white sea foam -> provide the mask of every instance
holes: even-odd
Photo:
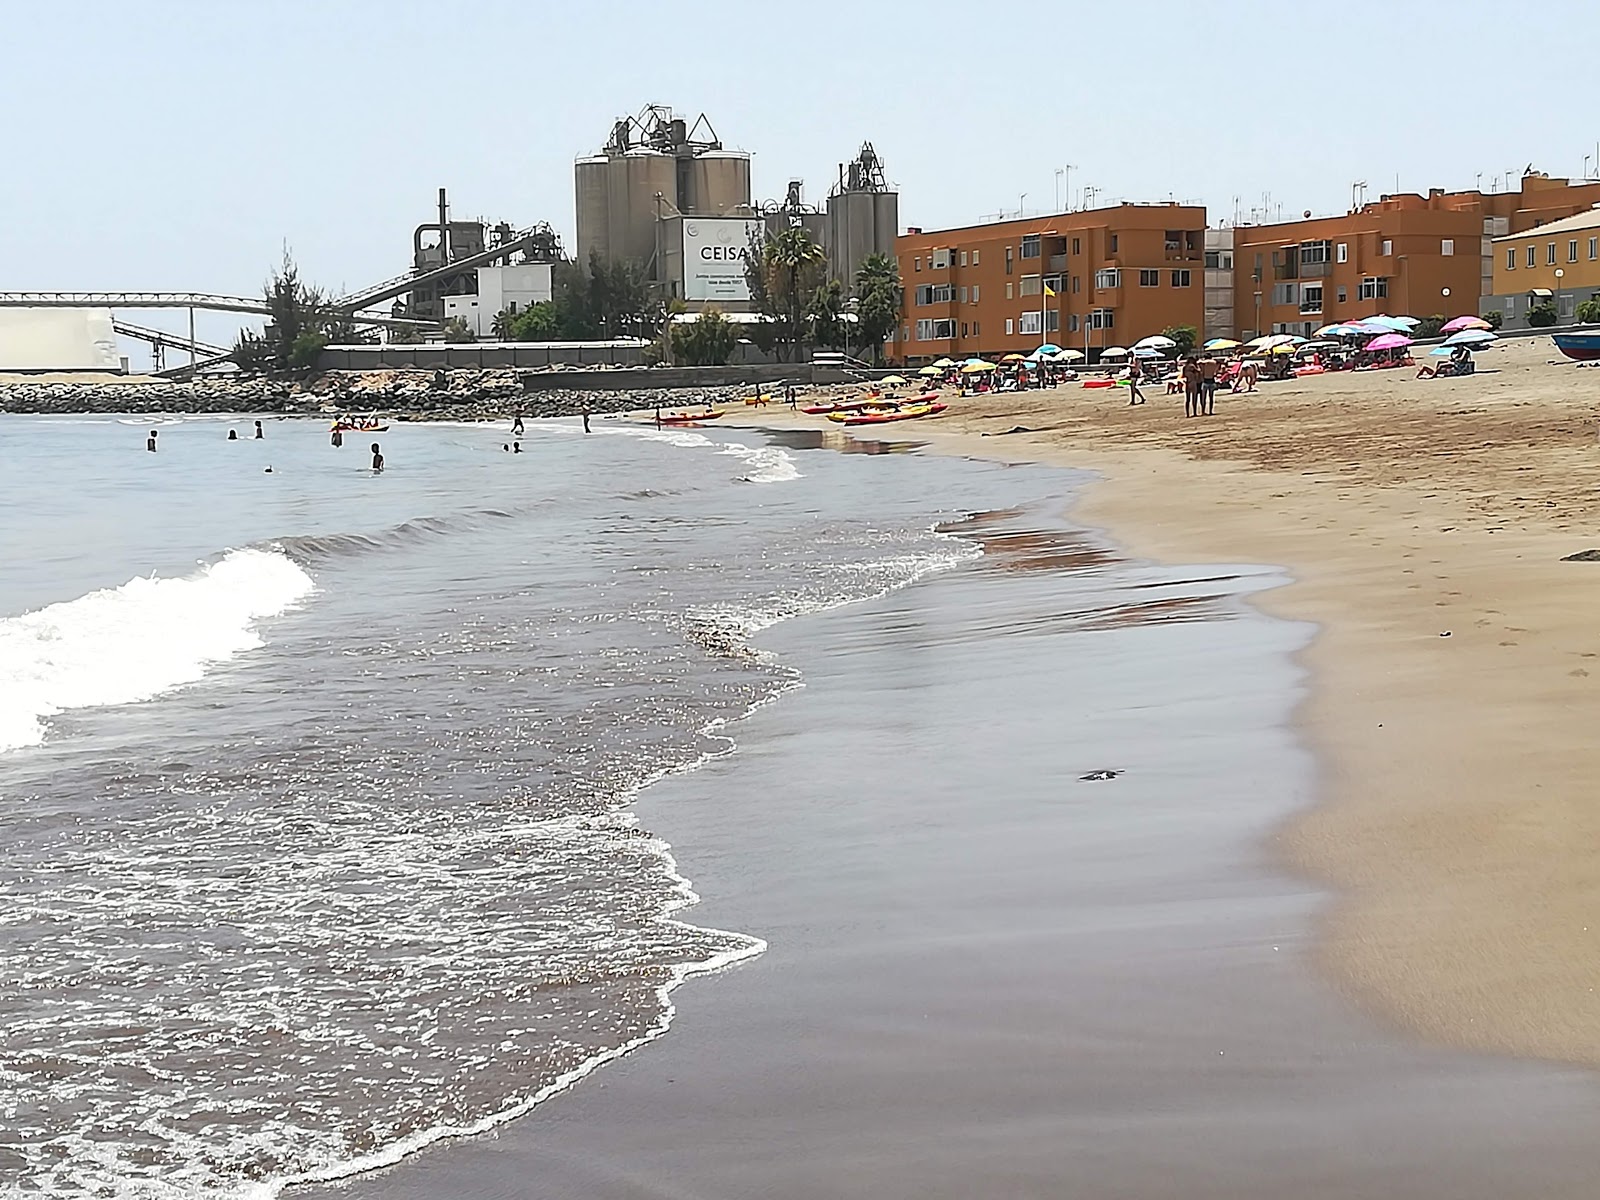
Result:
[[[261,644],[253,623],[280,613],[313,591],[312,577],[280,552],[241,548],[186,578],[143,578],[0,621],[0,752],[38,743],[45,737],[45,720],[65,710],[138,702],[202,678],[211,667]]]
[[[620,426],[602,432],[632,436],[685,448],[701,448],[714,447],[720,454],[734,456],[744,461],[751,468],[740,480],[760,484],[788,482],[803,477],[792,457],[783,449],[776,447],[753,447],[731,442],[719,442],[700,433],[685,429],[655,428],[639,426]]]

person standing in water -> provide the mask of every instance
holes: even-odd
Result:
[[[384,465],[385,461],[381,451],[379,443],[375,442],[371,444],[372,460],[372,469],[374,473],[381,473],[384,469]]]
[[[227,436],[227,440],[237,440],[237,431],[230,429]]]
[[[519,411],[515,413],[511,431],[514,436],[521,436],[525,433],[522,413]]]
[[[256,439],[264,439],[264,432],[261,420],[255,420],[254,425],[255,430],[254,437]]]
[[[147,439],[147,443],[146,448],[148,452],[157,452],[157,430],[151,430]]]
[[[582,417],[583,431],[587,434],[591,432],[590,425],[590,408],[586,403],[582,409]]]
[[[333,430],[331,436],[331,445],[336,448],[342,447],[343,439],[341,430],[336,426]]]

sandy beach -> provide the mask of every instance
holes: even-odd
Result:
[[[1125,390],[1060,389],[957,400],[943,418],[886,427],[954,452],[1093,468],[1103,476],[1074,513],[1138,553],[1169,562],[1268,562],[1288,568],[1296,582],[1261,599],[1268,611],[1316,623],[1322,631],[1304,657],[1314,680],[1301,718],[1324,775],[1320,805],[1280,833],[1281,852],[1292,865],[1337,889],[1320,954],[1329,974],[1361,1003],[1440,1043],[1600,1065],[1600,859],[1600,815],[1590,802],[1600,754],[1590,723],[1600,681],[1600,641],[1591,620],[1600,592],[1600,563],[1561,560],[1600,545],[1600,496],[1594,485],[1598,375],[1563,362],[1546,338],[1519,340],[1479,357],[1480,371],[1468,379],[1416,380],[1411,370],[1360,372],[1263,385],[1256,394],[1219,395],[1215,417],[1185,420],[1181,399],[1152,388],[1146,406],[1128,407]],[[825,422],[763,409],[761,423]],[[984,437],[1023,424],[1034,432]]]

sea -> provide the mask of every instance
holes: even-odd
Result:
[[[621,418],[536,423],[520,439],[487,424],[403,424],[335,446],[317,421],[222,417],[0,417],[0,1146],[0,1196],[13,1197],[259,1198],[395,1162],[436,1141],[493,1129],[669,1029],[678,984],[763,954],[761,933],[695,922],[693,882],[632,809],[644,788],[738,751],[741,719],[807,682],[792,660],[758,645],[761,630],[888,595],[938,574],[970,569],[1002,545],[1013,570],[1056,551],[1006,534],[1008,515],[1064,505],[1075,479],[1065,472],[925,455],[914,441],[853,441],[833,432],[666,429]],[[762,796],[731,794],[717,801],[749,811]],[[381,443],[385,470],[371,470],[370,441]]]

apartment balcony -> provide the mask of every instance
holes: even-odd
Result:
[[[1164,250],[1164,259],[1168,262],[1197,262],[1203,260],[1204,256],[1203,250],[1171,245],[1169,243]]]
[[[1332,274],[1332,262],[1324,261],[1325,262],[1307,263],[1303,262],[1299,264],[1299,273],[1301,278],[1311,279],[1316,278],[1326,278]]]
[[[1065,271],[1067,267],[1067,255],[1063,253],[1051,255],[1048,260],[1048,270],[1052,273],[1060,273]]]
[[[1289,263],[1277,264],[1273,266],[1272,271],[1274,280],[1281,281],[1300,279],[1299,262],[1290,262]]]
[[[1089,294],[1087,303],[1090,308],[1116,308],[1122,304],[1125,287],[1115,288],[1096,288]]]

